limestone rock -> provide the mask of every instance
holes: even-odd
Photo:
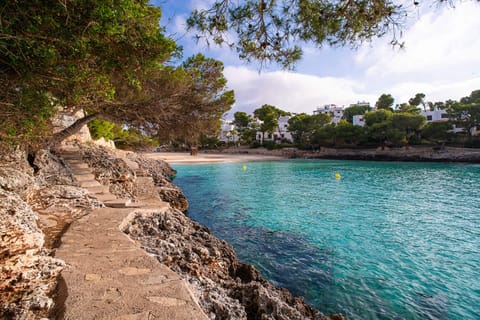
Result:
[[[129,159],[137,163],[139,168],[145,172],[149,176],[153,178],[155,185],[160,186],[168,185],[171,181],[170,177],[176,175],[176,171],[170,167],[170,165],[164,161],[160,160],[146,158],[138,154],[130,152],[125,156]]]
[[[54,154],[47,150],[40,150],[36,152],[35,157],[33,161],[33,165],[35,169],[35,175],[39,184],[44,185],[76,185],[75,179],[72,172],[70,168]]]
[[[33,174],[33,168],[29,164],[27,160],[27,155],[26,151],[19,148],[8,146],[2,145],[0,151],[0,167],[9,167],[26,173],[27,174]]]
[[[108,185],[110,192],[120,198],[136,200],[154,197],[169,203],[174,208],[183,212],[188,209],[188,203],[187,199],[181,190],[171,182],[170,177],[176,174],[176,171],[171,168],[168,164],[160,160],[147,159],[139,155],[132,153],[127,153],[126,157],[126,161],[116,154],[113,150],[93,146],[83,148],[83,154],[86,161],[93,170],[96,180],[105,185]],[[137,171],[141,172],[142,176],[138,177],[133,168],[128,165],[127,161],[132,161],[138,165]]]
[[[201,305],[212,319],[330,319],[311,307],[300,298],[295,298],[285,289],[277,288],[264,279],[254,267],[243,263],[239,261],[232,247],[212,235],[208,228],[192,221],[178,210],[169,209],[165,210],[140,210],[130,224],[123,225],[123,231],[131,237],[141,243],[143,248],[158,258],[160,262],[165,263],[173,270],[183,275],[195,289],[196,295]]]
[[[157,188],[160,199],[171,204],[172,208],[185,212],[188,208],[188,201],[186,197],[181,190],[177,187],[172,185],[171,187],[161,187]]]
[[[84,159],[92,169],[96,180],[105,185],[109,185],[110,192],[120,198],[129,199],[135,199],[135,173],[121,158],[117,157],[113,150],[95,146],[87,147],[83,146],[82,150]]]
[[[171,178],[176,174],[175,170],[171,168],[169,164],[161,160],[149,159],[134,153],[128,153],[127,158],[137,163],[140,170],[153,179],[154,183],[157,188],[156,190],[160,199],[169,203],[174,208],[184,212],[188,209],[188,200],[180,189],[172,183]]]
[[[31,191],[27,200],[34,210],[41,212],[69,212],[72,218],[78,218],[86,214],[89,210],[104,207],[102,203],[90,196],[88,191],[85,189],[73,186],[65,185],[52,185],[54,186],[44,187]]]
[[[0,293],[0,318],[36,319],[48,314],[53,305],[52,293],[56,286],[56,280],[64,264],[59,260],[48,256],[49,252],[42,249],[44,242],[43,234],[37,225],[38,217],[24,201],[15,193],[0,189],[0,234],[1,238],[0,247]]]
[[[33,187],[34,183],[34,178],[30,175],[22,171],[12,168],[4,167],[0,167],[0,188],[9,191],[17,193],[22,196],[26,196],[29,189]]]

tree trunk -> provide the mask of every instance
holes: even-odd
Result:
[[[75,121],[73,124],[59,132],[54,134],[46,143],[44,146],[47,148],[54,148],[58,146],[61,142],[72,135],[76,133],[85,125],[89,122],[100,117],[100,113],[93,113],[86,116]]]

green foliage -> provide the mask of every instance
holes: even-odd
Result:
[[[417,93],[414,98],[409,99],[409,104],[412,106],[419,107],[417,106],[421,105],[424,107],[425,107],[425,103],[424,98],[425,98],[425,94],[421,93]]]
[[[279,109],[272,105],[264,104],[259,108],[254,111],[254,116],[263,122],[260,126],[260,130],[263,134],[267,132],[268,133],[272,134],[278,126],[278,118],[281,116],[285,116],[289,114],[289,113]]]
[[[335,124],[328,124],[319,129],[314,132],[311,139],[312,145],[318,147],[318,146],[329,147],[335,146],[335,141],[336,137],[335,132]]]
[[[111,140],[114,138],[114,134],[113,130],[115,126],[115,124],[111,122],[104,120],[98,119],[96,119],[88,123],[88,127],[91,135],[94,140],[98,140],[102,137],[106,139],[107,140]]]
[[[242,143],[250,144],[256,140],[256,134],[257,130],[255,129],[244,129],[244,130],[240,132],[240,139]]]
[[[478,138],[472,138],[465,142],[464,147],[469,148],[480,148],[480,139]]]
[[[452,133],[448,132],[452,129],[451,123],[447,122],[432,122],[426,124],[421,131],[421,137],[431,142],[436,143],[443,143],[448,141],[451,139]]]
[[[376,111],[368,112],[366,113],[364,118],[365,122],[365,124],[369,127],[375,124],[380,123],[391,120],[393,113],[389,110],[381,109]]]
[[[480,103],[480,90],[475,90],[471,92],[471,93],[468,97],[464,97],[459,101],[463,104],[467,104]]]
[[[392,127],[402,134],[401,141],[409,143],[415,138],[419,136],[420,130],[424,124],[426,120],[424,116],[418,114],[407,112],[400,112],[398,113],[394,113],[392,117]]]
[[[392,110],[393,102],[394,104],[394,98],[390,95],[392,94],[382,94],[377,101],[375,105],[377,109],[383,109]]]
[[[158,22],[160,15],[160,9],[149,5],[147,0],[114,0],[110,1],[88,0],[64,2],[60,1],[21,0],[5,2],[2,6],[0,29],[0,83],[2,87],[0,94],[0,104],[9,108],[8,112],[0,114],[2,125],[0,135],[6,134],[3,128],[14,127],[24,142],[28,142],[28,132],[34,127],[35,134],[41,137],[48,135],[48,121],[57,109],[57,105],[67,106],[72,109],[87,108],[93,112],[109,113],[113,118],[115,109],[127,102],[137,101],[143,93],[145,82],[161,69],[161,64],[169,58],[176,48],[175,43],[164,36]],[[28,100],[29,113],[24,111],[25,105],[21,102]],[[35,92],[36,99],[30,99],[31,92]]]
[[[389,1],[338,1],[296,0],[274,1],[259,0],[231,1],[218,0],[213,2],[209,8],[201,10],[195,10],[187,20],[188,28],[194,28],[199,32],[198,39],[203,37],[208,41],[219,45],[226,44],[238,51],[239,57],[248,61],[257,60],[264,62],[274,62],[288,68],[301,58],[302,52],[298,44],[311,43],[320,47],[324,45],[340,46],[349,45],[355,46],[376,36],[382,36],[391,31],[393,32],[392,44],[398,44],[395,31],[400,30],[408,12],[402,6]],[[235,32],[236,43],[230,42],[229,32]]]
[[[220,142],[217,137],[213,136],[209,136],[204,134],[202,134],[199,139],[199,144],[200,148],[205,149],[216,149],[219,147],[220,143]]]
[[[362,105],[355,105],[344,109],[343,118],[344,119],[350,123],[354,122],[353,121],[353,116],[358,115],[362,115],[371,110],[372,109],[368,106]]]
[[[448,113],[451,123],[456,125],[456,126],[465,128],[468,136],[471,137],[472,135],[472,130],[476,127],[480,127],[480,102],[477,102],[469,104],[455,103],[450,106],[448,110]]]
[[[295,116],[289,119],[288,123],[289,125],[288,130],[291,132],[294,143],[300,146],[307,146],[312,144],[312,138],[316,132],[329,123],[331,119],[327,114],[322,113],[313,115],[308,115],[304,113]]]
[[[249,128],[253,120],[252,117],[245,112],[235,112],[234,115],[234,119],[232,123],[236,126],[239,131],[242,132],[246,129]]]
[[[179,68],[170,71],[171,75],[166,77],[165,85],[172,85],[171,93],[172,97],[168,96],[164,99],[167,104],[157,106],[160,110],[148,117],[151,124],[150,130],[154,131],[164,142],[176,139],[180,139],[191,146],[197,145],[201,135],[215,135],[219,132],[222,117],[231,107],[235,100],[233,91],[226,88],[227,80],[223,74],[224,66],[222,62],[214,59],[208,58],[200,53],[187,59]],[[165,92],[165,86],[159,86],[157,90]]]
[[[158,146],[158,141],[142,134],[136,128],[131,128],[125,129],[118,125],[115,125],[113,129],[113,140],[117,148],[128,150],[137,150],[150,149],[151,147]]]
[[[345,120],[342,120],[336,125],[335,130],[335,144],[341,146],[343,145],[348,146],[356,146],[362,143],[366,139],[365,134],[365,129],[362,127],[354,125]]]
[[[420,109],[414,105],[404,104],[402,104],[398,107],[397,112],[405,112],[410,113],[419,114],[421,113],[421,109]]]

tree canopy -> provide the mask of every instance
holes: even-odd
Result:
[[[289,114],[289,113],[271,105],[265,104],[255,110],[254,111],[254,116],[258,119],[262,121],[262,123],[260,126],[260,130],[263,134],[266,132],[270,133],[270,134],[274,132],[277,127],[278,129],[278,118],[281,116],[285,116]]]
[[[245,112],[244,112],[239,111],[234,113],[234,119],[232,123],[233,124],[235,125],[237,129],[241,132],[246,129],[250,126],[253,120],[252,117]]]
[[[366,112],[371,110],[371,108],[369,106],[365,105],[354,105],[344,109],[343,118],[344,119],[350,123],[354,122],[353,121],[353,116],[357,115],[361,115],[366,113]]]
[[[385,0],[351,1],[286,0],[278,1],[256,0],[235,1],[217,0],[207,9],[195,10],[187,21],[188,27],[196,29],[199,33],[198,38],[203,37],[210,41],[220,45],[227,44],[238,52],[240,58],[247,60],[258,60],[262,62],[274,62],[288,68],[301,58],[302,52],[300,45],[304,43],[310,43],[320,47],[324,45],[341,46],[349,45],[354,47],[365,41],[388,34],[392,34],[392,44],[402,45],[398,42],[397,37],[401,31],[409,11],[404,4]],[[228,32],[234,32],[236,41],[232,42]]]
[[[147,0],[113,0],[108,2],[97,0],[69,1],[65,2],[57,1],[52,2],[19,0],[6,2],[2,7],[0,30],[0,82],[3,89],[0,95],[0,103],[2,107],[2,121],[0,125],[0,136],[4,139],[16,136],[25,139],[35,136],[45,137],[39,130],[47,128],[50,117],[56,112],[58,105],[72,109],[84,108],[91,113],[110,113],[118,107],[142,102],[145,98],[145,85],[162,69],[162,65],[174,52],[176,48],[175,42],[164,36],[158,22],[161,14],[160,9],[149,5]]]
[[[316,131],[326,125],[331,121],[330,117],[327,114],[321,113],[313,115],[308,115],[303,113],[294,116],[288,120],[288,130],[291,132],[294,142],[300,145],[307,145],[312,144],[312,139]]]
[[[392,107],[394,103],[394,98],[390,95],[392,94],[382,94],[377,101],[375,105],[376,108],[379,109],[385,109],[392,110]]]
[[[30,137],[38,137],[43,144],[53,146],[91,120],[99,118],[126,125],[140,134],[163,135],[180,135],[191,144],[198,139],[199,134],[212,132],[219,127],[219,119],[231,106],[234,100],[233,91],[227,91],[222,62],[199,55],[190,58],[180,67],[165,64],[178,51],[175,42],[164,35],[159,23],[161,13],[160,8],[151,6],[148,0],[113,0],[109,1],[93,0],[47,2],[36,0],[30,1],[8,1],[2,8],[0,27],[0,83],[3,89],[0,93],[0,141],[32,142]],[[67,111],[85,110],[87,115],[65,130],[52,136],[49,122],[60,107]]]

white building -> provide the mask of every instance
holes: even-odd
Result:
[[[219,140],[220,141],[228,143],[231,142],[237,142],[239,138],[235,125],[228,121],[224,120],[222,120],[220,134],[218,138]]]
[[[288,130],[288,120],[292,117],[290,116],[280,116],[278,119],[278,126],[274,132],[272,133],[274,134],[266,133],[263,136],[263,133],[259,131],[257,133],[257,140],[261,142],[266,141],[274,141],[279,143],[283,140],[293,141],[291,133]],[[262,140],[263,137],[263,141]]]
[[[449,120],[448,115],[446,110],[434,109],[436,110],[433,110],[421,111],[421,114],[426,117],[426,121],[429,122],[445,122]]]
[[[329,104],[321,107],[317,107],[317,109],[313,111],[313,114],[326,114],[330,116],[333,123],[339,123],[343,116],[344,109],[341,107],[334,104]]]
[[[355,125],[363,127],[365,126],[365,122],[364,115],[354,115],[352,118],[352,124]]]
[[[426,121],[427,123],[432,122],[445,122],[449,121],[449,119],[447,111],[442,109],[435,109],[433,110],[421,111],[421,114],[426,117]],[[453,127],[452,132],[457,133],[466,131],[465,130],[465,128],[460,127],[456,127],[456,125],[453,125]],[[477,128],[472,128],[471,133],[472,135],[476,135],[479,133],[478,132]]]

